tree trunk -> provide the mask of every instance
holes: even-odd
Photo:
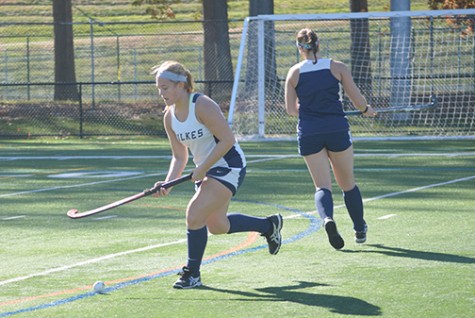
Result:
[[[75,69],[73,36],[71,0],[53,0],[54,35],[54,41],[55,47],[54,51],[55,59],[55,85],[54,100],[79,100],[79,96],[76,84],[66,85],[60,83],[76,83]]]
[[[368,19],[351,19],[350,23],[351,31],[351,69],[355,82],[367,99],[371,101],[372,93],[371,61],[371,54],[369,32],[369,23]],[[368,0],[350,0],[350,12],[368,12]]]
[[[233,74],[233,70],[230,47],[227,8],[227,0],[203,0],[203,12],[204,20],[203,24],[204,30],[204,57],[205,81],[211,81],[206,84],[206,93],[217,101],[222,100],[229,100],[232,90]]]

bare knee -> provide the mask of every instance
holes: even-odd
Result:
[[[187,215],[186,220],[186,224],[188,229],[199,229],[206,225],[205,222],[205,220],[198,214],[200,213],[194,213],[188,212]]]
[[[348,182],[345,182],[339,183],[339,187],[345,192],[350,191],[356,186],[355,182],[352,180]]]
[[[226,234],[228,232],[228,228],[226,228],[222,226],[216,227],[218,226],[208,226],[208,230],[211,234],[216,235]]]
[[[206,224],[210,233],[215,234],[213,235],[225,234],[229,232],[230,224],[228,219],[226,215],[222,216],[220,215],[211,215],[207,220],[207,224]]]

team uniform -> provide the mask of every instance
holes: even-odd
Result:
[[[331,66],[331,59],[319,59],[315,65],[312,60],[305,60],[298,63],[299,73],[299,79],[295,88],[299,101],[299,111],[298,132],[299,152],[303,156],[320,152],[324,147],[331,151],[337,152],[345,150],[352,145],[350,130],[348,120],[343,110],[342,102],[343,96],[341,83],[332,75],[330,68]]]
[[[187,119],[182,122],[175,116],[174,106],[171,107],[172,128],[175,133],[178,140],[188,148],[193,156],[193,161],[197,167],[204,162],[219,141],[209,130],[208,128],[197,120],[195,112],[197,98],[202,94],[196,93],[191,95],[190,94],[189,113]],[[246,173],[246,160],[243,152],[238,143],[235,143],[232,148],[209,169],[206,176],[216,179],[226,186],[234,195],[242,183]],[[197,182],[197,187],[201,184]]]
[[[351,147],[352,143],[349,122],[344,112],[342,103],[343,93],[342,86],[339,80],[334,77],[331,71],[332,59],[318,59],[316,64],[311,60],[305,60],[297,64],[299,71],[299,78],[295,89],[299,102],[298,138],[299,152],[302,156],[306,156],[318,153],[324,148],[333,152],[341,152]],[[337,231],[335,222],[333,220],[333,201],[331,189],[319,188],[315,193],[315,202],[317,210],[322,219],[331,244],[335,249],[341,249],[344,245],[344,241]],[[361,193],[356,185],[352,190],[343,192],[344,201],[354,225],[357,242],[365,242],[367,226],[363,216],[363,207]]]
[[[213,150],[219,141],[205,125],[199,122],[196,116],[196,103],[201,93],[190,94],[188,115],[186,120],[180,121],[175,114],[175,106],[171,105],[171,127],[179,141],[188,148],[192,155],[194,164],[198,166],[203,163]],[[230,227],[227,234],[252,231],[261,233],[267,240],[270,254],[277,254],[281,244],[281,236],[280,232],[283,224],[283,218],[279,213],[265,218],[260,218],[238,213],[227,214]],[[202,285],[200,274],[200,268],[208,237],[207,226],[199,229],[187,229],[188,253],[188,263],[178,275],[182,276],[174,283],[173,288],[185,289],[197,287]],[[207,172],[206,177],[216,179],[229,189],[234,196],[242,183],[246,173],[246,160],[243,152],[237,141],[227,153],[214,164]],[[200,186],[201,180],[196,183],[196,189]]]

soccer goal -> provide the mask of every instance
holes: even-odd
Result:
[[[301,59],[295,44],[295,35],[301,28],[308,27],[317,32],[320,42],[320,56],[332,58],[346,63],[351,70],[356,83],[371,105],[378,109],[392,109],[373,119],[363,118],[359,116],[349,116],[353,137],[413,138],[475,138],[475,37],[474,33],[475,9],[464,10],[412,11],[308,15],[264,15],[246,18],[244,22],[228,116],[228,121],[234,132],[241,138],[295,138],[297,119],[286,115],[284,101],[284,85],[288,69]],[[342,101],[348,114],[355,110],[345,96]],[[429,104],[436,107],[422,107]]]

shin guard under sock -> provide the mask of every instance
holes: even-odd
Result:
[[[236,213],[227,215],[230,223],[230,228],[228,234],[240,232],[248,232],[250,231],[262,233],[266,233],[269,231],[271,224],[267,218],[260,218]]]
[[[332,193],[329,189],[321,188],[315,192],[315,203],[317,211],[321,218],[323,220],[328,217],[333,219],[333,211],[334,207],[333,202]]]
[[[364,214],[363,203],[361,194],[359,189],[356,185],[353,189],[349,191],[343,192],[344,200],[347,209],[351,219],[352,219],[355,231],[363,231],[365,227]]]
[[[187,233],[188,249],[188,261],[187,266],[193,274],[193,276],[200,275],[200,267],[207,243],[208,235],[207,227],[206,226],[200,229],[194,230],[188,229]]]

